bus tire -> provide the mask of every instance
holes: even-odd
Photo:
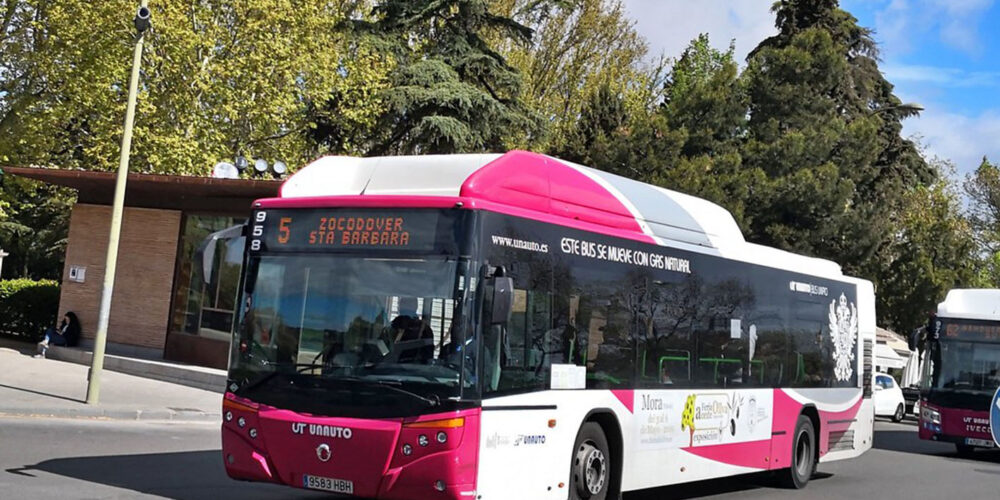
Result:
[[[791,467],[779,471],[779,480],[784,487],[792,489],[801,489],[805,487],[815,471],[816,465],[816,443],[815,430],[811,419],[805,415],[799,415],[792,440]]]
[[[572,459],[570,493],[570,500],[605,500],[609,498],[609,491],[612,480],[611,474],[614,469],[611,463],[611,456],[607,439],[603,430],[597,422],[585,422],[578,433],[574,448]]]

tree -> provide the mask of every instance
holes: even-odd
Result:
[[[491,5],[495,11],[512,18],[534,31],[530,44],[518,43],[509,39],[495,39],[496,48],[522,76],[522,101],[539,116],[547,128],[547,133],[533,136],[515,132],[513,139],[519,146],[545,151],[557,151],[563,148],[589,99],[603,86],[608,86],[610,92],[626,95],[626,100],[642,95],[633,87],[643,85],[647,80],[647,45],[638,33],[620,0],[542,0],[494,0]],[[627,106],[644,105],[637,102],[627,102]]]
[[[375,124],[367,154],[446,153],[505,150],[504,139],[511,129],[535,129],[535,122],[520,101],[520,79],[516,70],[487,42],[487,35],[524,44],[530,39],[531,30],[508,17],[492,13],[487,0],[384,0],[377,4],[370,19],[361,19],[352,23],[356,35],[370,41],[392,57],[394,64],[388,86],[377,95],[384,107]]]
[[[978,249],[968,221],[962,214],[960,197],[956,188],[944,175],[931,186],[920,186],[910,191],[903,197],[904,207],[898,228],[881,254],[886,270],[876,279],[878,322],[902,332],[908,332],[926,321],[927,313],[934,310],[950,289],[980,285]],[[945,163],[936,168],[949,168]]]
[[[968,208],[970,228],[975,236],[984,261],[981,273],[986,286],[993,287],[1000,287],[1000,168],[996,165],[991,163],[984,157],[980,165],[974,173],[968,175],[964,183],[964,189],[969,199]]]
[[[10,253],[4,260],[1,279],[23,278],[40,279],[60,279],[62,275],[62,259],[65,249],[68,226],[69,211],[74,199],[73,194],[67,190],[20,178],[6,178],[0,188],[0,199],[16,200],[7,210],[5,216],[0,216],[0,248]]]
[[[147,36],[137,114],[132,163],[136,170],[163,173],[208,174],[215,162],[242,153],[249,156],[283,160],[294,166],[311,159],[315,152],[306,132],[314,125],[306,109],[334,93],[370,93],[384,85],[388,67],[371,51],[346,38],[337,27],[352,11],[340,3],[305,0],[255,0],[239,2],[204,0],[196,2],[153,2],[153,29]],[[133,33],[129,17],[135,2],[123,0],[94,1],[66,0],[55,3],[38,0],[3,0],[11,27],[3,35],[0,79],[0,156],[14,164],[55,164],[65,168],[109,170],[117,165]],[[359,128],[370,126],[379,110],[374,100],[360,100],[338,110]]]
[[[878,256],[889,243],[904,205],[905,194],[914,187],[932,185],[937,173],[925,163],[913,143],[900,137],[901,120],[918,112],[915,107],[904,105],[892,93],[892,86],[877,69],[877,48],[867,29],[858,26],[855,18],[837,7],[837,1],[781,0],[774,5],[779,33],[761,43],[749,56],[744,78],[750,100],[750,117],[744,154],[744,166],[766,173],[768,183],[751,193],[748,203],[751,240],[840,262],[848,273],[876,278],[887,272]]]
[[[685,50],[671,68],[664,86],[663,99],[658,111],[670,128],[683,133],[684,139],[677,162],[659,181],[661,185],[710,200],[727,208],[742,227],[747,228],[745,204],[750,192],[762,182],[763,176],[759,169],[743,168],[742,146],[747,127],[748,99],[733,55],[735,50],[732,42],[726,52],[712,48],[707,34],[700,34]]]

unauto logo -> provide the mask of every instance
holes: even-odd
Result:
[[[520,446],[521,444],[528,445],[537,445],[544,444],[546,439],[546,435],[525,435],[521,434],[515,439],[514,446]]]

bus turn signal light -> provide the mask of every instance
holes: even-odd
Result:
[[[404,424],[403,427],[408,428],[458,428],[464,426],[464,417],[427,421]]]
[[[254,413],[257,413],[257,408],[240,403],[227,398],[223,400],[223,408]]]

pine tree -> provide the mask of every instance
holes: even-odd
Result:
[[[913,143],[900,137],[902,119],[919,111],[914,106],[904,105],[892,92],[892,86],[877,69],[877,48],[868,29],[858,26],[856,18],[839,8],[835,0],[781,0],[774,5],[779,33],[761,43],[750,55],[744,78],[750,98],[750,119],[744,157],[746,167],[761,169],[769,179],[767,188],[757,191],[748,203],[752,208],[752,239],[771,245],[841,261],[847,271],[876,278],[885,271],[876,256],[889,241],[900,218],[904,197],[910,189],[933,183],[937,175],[922,158]]]
[[[377,120],[368,154],[389,154],[442,153],[485,151],[501,151],[506,149],[503,139],[511,129],[536,130],[537,123],[519,101],[520,76],[487,41],[487,36],[494,36],[520,43],[530,40],[531,30],[509,18],[491,13],[488,0],[385,0],[376,5],[372,19],[354,22],[357,33],[374,37],[394,59],[396,67],[391,76],[389,87],[377,96],[384,102],[384,111]]]

